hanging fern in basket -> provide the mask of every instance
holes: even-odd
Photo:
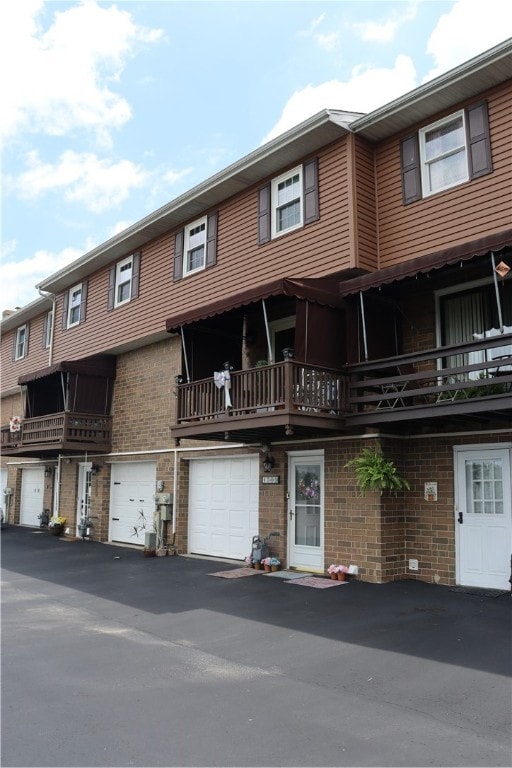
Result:
[[[410,486],[407,480],[399,476],[397,469],[393,462],[384,458],[383,454],[378,451],[367,448],[363,448],[359,456],[351,460],[344,465],[348,468],[354,468],[358,485],[362,495],[371,490],[378,490],[382,493],[385,490],[390,490],[396,493],[400,490],[409,490]]]

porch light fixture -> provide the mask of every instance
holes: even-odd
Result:
[[[101,466],[98,464],[94,464],[94,462],[91,466],[91,474],[95,476],[96,475],[98,474],[101,469]]]
[[[44,473],[45,477],[51,477],[53,472],[53,467],[51,466],[45,466]]]
[[[273,457],[268,454],[267,455],[263,462],[263,467],[264,471],[268,473],[269,472],[271,471],[274,465],[274,461]]]
[[[184,383],[184,379],[183,375],[179,374],[181,375],[177,375],[174,377],[176,385],[180,385]]]
[[[290,347],[287,347],[282,350],[283,357],[285,360],[289,359],[293,359],[294,355],[294,348]]]

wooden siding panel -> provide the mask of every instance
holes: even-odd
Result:
[[[491,142],[494,169],[492,173],[406,206],[403,205],[400,175],[399,137],[394,137],[380,146],[377,151],[378,186],[379,266],[383,268],[412,259],[423,254],[482,237],[510,226],[512,174],[511,144],[509,130],[512,107],[512,89],[509,83],[482,95],[488,99]],[[432,121],[444,115],[432,116]]]
[[[356,204],[357,262],[355,266],[370,270],[378,268],[377,222],[377,212],[375,186],[374,153],[374,147],[359,139],[355,143],[357,187],[356,192]]]
[[[43,347],[43,333],[47,311],[30,320],[28,355],[23,359],[14,361],[12,354],[17,328],[2,334],[1,345],[1,391],[3,392],[16,386],[19,376],[47,366],[49,362],[49,350]]]

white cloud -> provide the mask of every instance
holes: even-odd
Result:
[[[316,86],[309,86],[294,93],[287,103],[278,122],[264,139],[262,143],[268,141],[316,113],[324,109],[335,109],[360,112],[368,112],[396,98],[416,86],[416,75],[414,65],[410,58],[399,54],[392,69],[370,69],[354,68],[350,81],[344,82],[335,80]]]
[[[12,309],[18,306],[22,307],[38,298],[39,294],[34,286],[53,273],[61,269],[76,259],[83,255],[84,251],[74,248],[66,248],[57,253],[41,250],[35,252],[32,256],[14,261],[2,259],[0,266],[0,310]]]
[[[131,118],[131,110],[127,101],[114,90],[126,63],[140,45],[152,44],[162,38],[162,31],[143,29],[134,23],[130,14],[114,5],[107,7],[98,5],[94,0],[84,0],[68,9],[55,12],[50,26],[45,29],[41,26],[42,11],[59,6],[50,3],[45,6],[38,0],[2,3],[0,30],[0,64],[4,73],[0,92],[1,104],[0,132],[5,139],[13,139],[22,132],[39,133],[57,136],[64,135],[77,128],[93,130],[103,144],[109,144],[111,131],[125,124]]]
[[[489,0],[483,5],[475,0],[458,0],[447,14],[442,14],[428,41],[427,52],[433,57],[435,64],[423,81],[429,80],[466,61],[512,36],[512,3],[508,0]]]
[[[18,176],[16,180],[8,179],[9,186],[15,189],[21,198],[36,199],[49,192],[59,192],[67,202],[83,204],[89,210],[97,213],[115,206],[127,199],[132,190],[148,184],[150,174],[141,167],[127,160],[115,162],[101,158],[91,153],[77,153],[68,149],[61,156],[56,164],[43,163],[35,151],[28,155],[27,163],[29,168]]]
[[[366,42],[388,43],[393,40],[397,31],[403,24],[407,23],[415,18],[417,10],[417,2],[412,2],[403,5],[400,10],[400,13],[393,11],[390,17],[379,22],[372,20],[360,23],[354,23],[352,27],[358,34],[361,39]]]

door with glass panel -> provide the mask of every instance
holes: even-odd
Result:
[[[486,588],[510,590],[512,533],[511,450],[507,448],[462,450],[456,452],[456,502],[455,515],[457,559],[457,584]]]
[[[323,570],[324,564],[324,514],[323,510],[324,498],[324,464],[323,451],[304,454],[290,454],[289,469],[289,500],[288,519],[289,563],[290,567],[309,569],[314,571]]]

